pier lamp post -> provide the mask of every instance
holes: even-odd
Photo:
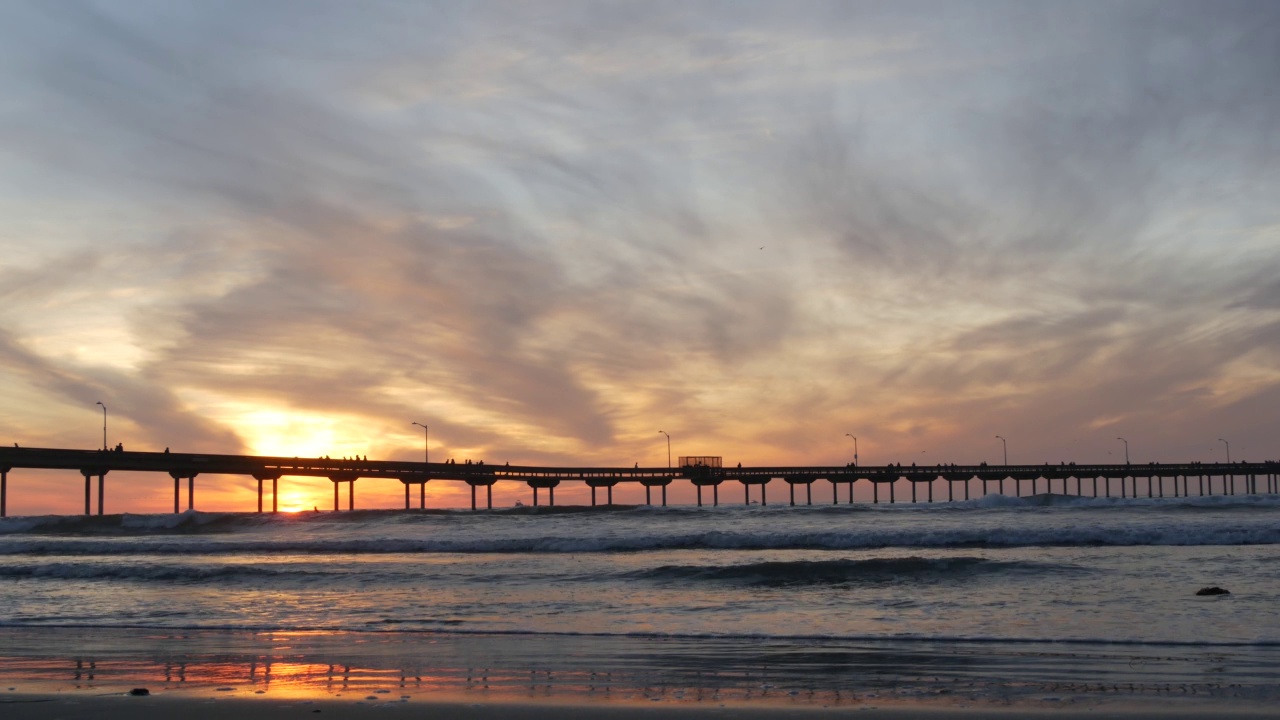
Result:
[[[1127,439],[1120,437],[1115,438],[1124,443],[1125,449],[1125,461],[1126,465],[1130,464],[1129,449],[1129,445]]]
[[[1002,436],[998,435],[994,438],[1002,440],[1003,455],[1004,465],[1007,466],[1008,464],[1007,449],[1007,440]]]
[[[103,415],[103,449],[105,452],[108,448],[107,443],[107,408],[103,402],[99,401],[94,403],[102,407]]]
[[[422,427],[424,430],[424,463],[429,465],[429,429],[427,425],[419,422],[412,422],[412,425]]]
[[[670,436],[667,432],[659,430],[658,432],[666,436],[667,442],[667,452],[668,466],[670,469],[671,465],[670,440]]]
[[[858,466],[858,452],[857,437],[849,433],[846,433],[846,436],[852,438],[854,442],[855,449],[854,462],[854,467]]]
[[[1229,443],[1226,439],[1219,438],[1220,442],[1224,443],[1226,450],[1227,463],[1229,464],[1231,463],[1230,448]]]

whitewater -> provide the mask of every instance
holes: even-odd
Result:
[[[0,579],[7,601],[0,611],[0,625],[365,631],[387,629],[468,632],[950,638],[1057,641],[1280,643],[1280,528],[1275,497],[1246,496],[1156,500],[1095,499],[1045,495],[1028,498],[991,497],[946,505],[672,508],[521,508],[485,513],[462,511],[260,514],[232,513],[12,518],[0,522]],[[1196,597],[1195,590],[1212,584],[1232,590],[1226,599]]]

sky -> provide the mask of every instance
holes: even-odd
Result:
[[[109,0],[6,1],[0,15],[0,442],[87,449],[102,446],[102,403],[108,407],[108,442],[130,449],[418,460],[429,425],[431,459],[592,466],[663,466],[672,455],[722,455],[728,465],[825,465],[851,462],[855,435],[861,464],[1001,462],[1006,437],[1010,463],[1120,461],[1127,439],[1133,462],[1225,460],[1263,460],[1280,454],[1280,5],[1273,2],[397,2]],[[10,513],[78,512],[81,477],[18,470],[10,474]],[[172,505],[169,478],[110,476],[110,511],[161,512]],[[227,477],[198,490],[203,509],[251,509],[253,480]],[[288,507],[331,503],[329,481],[286,479]],[[395,507],[400,485],[363,482],[361,504]],[[463,488],[433,482],[429,504],[462,504]],[[563,488],[557,499],[583,501],[585,491]]]

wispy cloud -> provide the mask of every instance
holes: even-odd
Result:
[[[0,186],[7,194],[0,238],[11,260],[0,266],[0,387],[28,400],[0,417],[5,433],[83,445],[83,406],[104,398],[141,442],[231,450],[256,444],[234,413],[260,406],[299,434],[329,415],[381,453],[417,457],[409,419],[431,418],[441,451],[549,462],[627,462],[652,454],[656,429],[675,429],[687,445],[764,462],[843,461],[849,429],[883,453],[965,454],[997,428],[1020,427],[1019,446],[1043,454],[1099,452],[1083,438],[1112,425],[1147,428],[1153,445],[1181,453],[1205,427],[1223,427],[1256,455],[1274,455],[1274,421],[1255,400],[1276,393],[1277,219],[1280,50],[1273,41],[1280,15],[1270,3],[1131,3],[1083,7],[994,2],[735,4],[732,13],[690,4],[487,3],[464,6],[308,4],[23,4],[0,8]],[[59,412],[29,413],[31,398],[46,398]]]

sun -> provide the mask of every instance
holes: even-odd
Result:
[[[277,457],[337,457],[367,454],[367,443],[361,440],[370,436],[362,419],[343,415],[323,415],[289,409],[265,408],[245,404],[237,408],[227,408],[227,421],[245,441],[248,452],[255,455]]]

